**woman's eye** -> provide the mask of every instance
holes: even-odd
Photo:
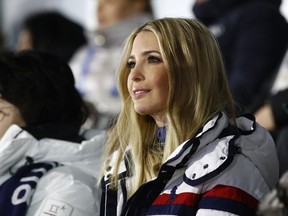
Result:
[[[148,59],[149,64],[150,63],[154,63],[161,62],[161,59],[159,57],[153,56],[149,56]]]
[[[127,65],[129,69],[133,69],[135,66],[135,62],[131,62],[133,61],[129,62],[128,61]]]

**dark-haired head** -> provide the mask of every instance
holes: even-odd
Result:
[[[9,52],[4,52],[0,53],[0,89],[1,99],[5,100],[17,107],[28,128],[33,132],[35,128],[42,129],[36,131],[36,137],[40,138],[44,137],[63,138],[70,136],[79,132],[81,125],[86,119],[87,115],[83,100],[74,86],[74,78],[70,67],[61,59],[53,55],[32,51],[23,51],[16,54]]]
[[[29,16],[23,21],[20,32],[18,41],[18,45],[17,49],[20,50],[25,49],[27,45],[30,48],[38,51],[47,52],[52,54],[57,55],[62,58],[68,63],[74,53],[78,48],[86,43],[86,40],[83,27],[79,24],[70,19],[58,12],[54,11],[48,11],[46,12],[40,12],[33,14]],[[30,44],[25,44],[28,42]]]

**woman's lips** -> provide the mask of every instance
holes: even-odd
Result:
[[[145,95],[151,91],[152,90],[141,88],[133,88],[132,93],[133,91],[133,98],[137,99],[138,98],[139,98]]]

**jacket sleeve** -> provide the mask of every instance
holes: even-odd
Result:
[[[38,183],[35,192],[31,198],[31,202],[28,208],[27,216],[54,215],[85,216],[95,216],[99,215],[100,201],[100,189],[96,187],[96,179],[75,168],[67,166],[62,166],[52,170],[42,177]]]
[[[259,201],[245,191],[240,189],[236,187],[225,185],[218,185],[205,193],[200,200],[199,204],[199,208],[196,215],[201,216],[209,215],[226,216],[247,215],[245,216],[251,215],[255,215],[258,205]]]

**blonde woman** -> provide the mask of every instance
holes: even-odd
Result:
[[[101,215],[215,215],[252,215],[256,212],[258,201],[275,186],[278,179],[278,165],[276,152],[272,138],[267,131],[256,123],[251,115],[237,116],[225,73],[221,56],[217,42],[204,25],[196,20],[177,18],[165,18],[150,22],[136,29],[129,37],[125,45],[121,64],[118,71],[118,86],[122,102],[122,108],[116,124],[110,135],[107,145],[103,174],[101,183],[103,191],[101,207]]]

